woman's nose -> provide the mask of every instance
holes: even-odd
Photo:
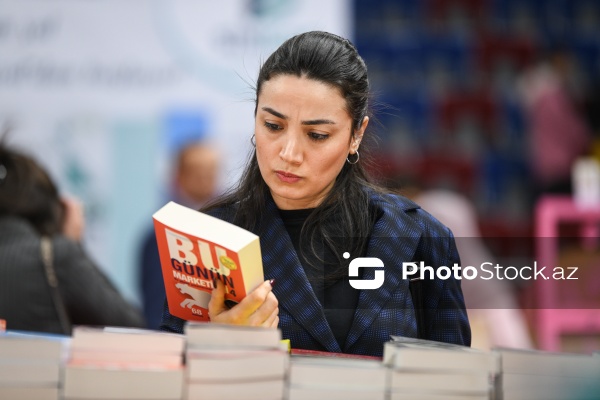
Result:
[[[297,137],[292,133],[288,133],[283,140],[284,141],[280,152],[280,158],[286,162],[293,164],[297,164],[301,163],[303,159],[302,148],[301,144]]]

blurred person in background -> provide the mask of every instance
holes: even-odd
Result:
[[[81,244],[85,225],[82,205],[74,199],[61,198],[58,189],[48,174],[33,158],[10,149],[0,142],[0,319],[6,320],[6,329],[65,334],[70,334],[71,325],[143,327],[143,319],[140,311],[126,300],[108,278],[89,257]],[[53,296],[42,255],[42,238],[49,238],[50,261],[58,282],[58,299]]]
[[[190,141],[180,146],[174,165],[170,200],[194,209],[198,209],[214,197],[217,191],[219,167],[219,153],[213,145],[200,141]],[[162,316],[166,295],[154,229],[148,230],[142,241],[139,257],[138,274],[138,281],[142,302],[142,306],[147,328],[152,329],[158,329]]]
[[[572,190],[571,174],[574,161],[579,157],[590,153],[592,135],[578,106],[576,85],[572,84],[576,79],[573,58],[566,49],[557,48],[550,51],[546,57],[525,71],[518,79],[517,86],[524,108],[524,113],[529,132],[530,164],[534,186],[533,201],[545,193],[571,194]]]
[[[462,279],[461,286],[464,294],[467,311],[473,332],[472,346],[481,349],[488,349],[496,347],[531,349],[533,346],[527,324],[523,313],[519,307],[516,294],[510,281],[496,279],[486,280],[480,279]],[[465,196],[449,190],[441,189],[431,189],[420,192],[415,190],[412,199],[418,204],[451,229],[455,236],[462,266],[473,266],[477,269],[483,262],[497,263],[481,237],[475,207]]]

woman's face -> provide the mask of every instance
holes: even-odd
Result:
[[[351,138],[352,120],[346,109],[346,102],[338,89],[315,80],[288,75],[280,75],[264,82],[258,100],[255,122],[256,149],[257,159],[261,174],[269,188],[275,202],[280,209],[301,209],[318,207],[331,189],[349,154],[355,154],[369,119],[365,118],[359,130]]]

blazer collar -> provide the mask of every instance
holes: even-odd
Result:
[[[385,274],[384,283],[379,289],[367,290],[362,290],[359,296],[359,300],[352,325],[344,346],[346,350],[354,345],[366,328],[370,326],[380,314],[394,293],[400,288],[410,298],[408,280],[403,280],[401,274],[402,262],[413,260],[422,234],[422,229],[414,219],[406,213],[419,208],[416,204],[402,197],[386,196],[387,200],[372,196],[372,202],[383,214],[375,223],[367,249],[367,257],[374,257],[383,260]],[[375,269],[368,268],[363,271],[363,280],[374,279]]]
[[[283,222],[279,216],[279,212],[273,200],[268,196],[267,206],[258,227],[258,234],[261,240],[266,279],[276,279],[273,291],[279,302],[279,307],[286,310],[296,321],[330,352],[342,352],[326,319],[322,306],[315,295],[297,255]]]

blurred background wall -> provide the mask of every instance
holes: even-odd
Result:
[[[261,62],[287,38],[302,31],[318,29],[352,37],[352,4],[343,0],[249,0],[226,2],[175,0],[89,1],[67,0],[1,0],[0,5],[0,126],[12,126],[7,142],[34,156],[49,169],[64,193],[79,197],[85,203],[87,228],[85,244],[94,257],[130,299],[137,301],[136,262],[141,236],[152,224],[151,216],[164,202],[168,194],[172,151],[191,137],[206,138],[219,148],[223,157],[220,184],[223,188],[236,181],[249,149],[253,126],[253,86]]]
[[[355,43],[368,64],[375,100],[379,108],[380,166],[377,171],[383,180],[410,191],[414,185],[419,189],[446,188],[463,194],[473,201],[478,212],[483,236],[497,238],[489,244],[508,256],[530,257],[532,250],[532,211],[537,198],[547,187],[539,187],[533,169],[538,162],[532,148],[540,145],[540,138],[532,136],[533,123],[526,107],[526,96],[534,91],[524,87],[524,81],[539,70],[555,68],[554,58],[561,57],[564,85],[572,102],[574,116],[583,127],[589,140],[577,150],[580,155],[596,155],[599,116],[598,101],[600,78],[600,2],[592,0],[434,0],[419,1],[398,0],[354,0]],[[567,128],[560,143],[550,136],[544,141],[566,148],[576,139],[575,132]],[[548,152],[544,157],[549,164],[558,163],[556,154]],[[569,193],[569,188],[562,187],[551,191]],[[560,173],[568,177],[571,171],[568,166]]]

